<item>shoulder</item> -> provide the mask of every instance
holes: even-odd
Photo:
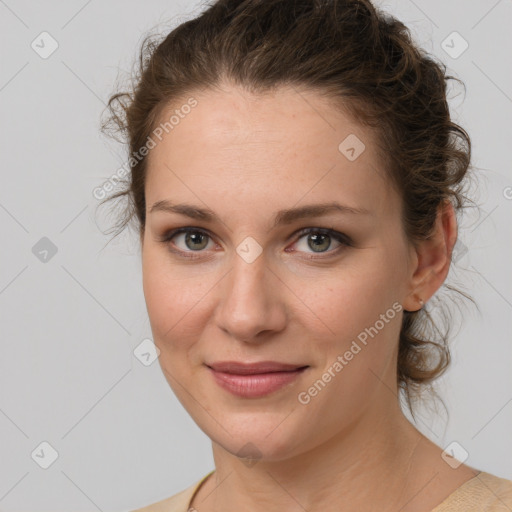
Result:
[[[509,512],[512,508],[512,480],[505,479],[489,473],[482,471],[472,479],[467,481],[457,489],[437,507],[431,512],[465,511],[463,512]]]
[[[213,471],[212,471],[190,486],[176,494],[163,500],[129,512],[188,512],[190,502],[193,496],[200,486]]]

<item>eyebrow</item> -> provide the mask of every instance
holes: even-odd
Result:
[[[323,216],[333,212],[337,212],[347,214],[373,215],[372,212],[364,208],[360,208],[350,207],[334,201],[329,203],[311,204],[300,207],[288,209],[283,209],[276,212],[274,220],[274,226],[289,224],[297,220],[308,218]],[[174,204],[168,200],[161,200],[154,203],[150,209],[149,214],[159,211],[179,214],[194,219],[209,222],[220,221],[219,217],[211,210],[207,208],[201,208],[197,206],[188,204]]]

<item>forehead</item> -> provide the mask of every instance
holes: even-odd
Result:
[[[223,84],[214,89],[205,90],[192,94],[198,104],[185,115],[180,116],[179,123],[172,128],[173,139],[177,146],[198,141],[205,147],[241,143],[240,151],[252,144],[279,142],[281,147],[292,146],[296,148],[299,142],[303,143],[301,155],[307,155],[306,149],[313,150],[317,147],[322,151],[333,149],[338,150],[339,143],[349,134],[357,134],[363,140],[369,152],[375,152],[376,146],[373,132],[359,123],[344,109],[340,101],[336,105],[333,101],[313,90],[288,86],[283,86],[268,92],[255,94],[231,84]],[[187,101],[184,99],[175,101],[162,111],[159,123],[165,123],[175,111],[180,111]]]
[[[257,191],[266,193],[268,198],[273,197],[271,190],[277,188],[290,194],[289,202],[295,203],[306,192],[311,199],[324,199],[326,194],[337,200],[345,199],[361,207],[384,208],[389,204],[389,183],[378,152],[374,133],[315,91],[284,87],[265,94],[252,94],[236,86],[224,84],[220,89],[202,91],[188,95],[198,102],[193,109],[183,109],[179,119],[150,152],[146,185],[147,203],[165,198],[165,193],[173,194],[181,177],[180,189],[185,182],[193,186],[193,190],[211,195],[217,190],[226,199],[231,191],[237,198],[257,201]],[[186,98],[167,107],[161,115],[160,122],[165,122],[186,103]],[[252,194],[248,192],[252,184]]]

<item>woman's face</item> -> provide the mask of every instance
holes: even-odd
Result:
[[[215,442],[234,455],[246,449],[267,460],[285,459],[304,452],[357,425],[372,425],[396,403],[396,358],[402,311],[411,292],[410,279],[413,254],[401,229],[401,199],[388,181],[369,131],[334,109],[316,93],[283,88],[274,94],[256,98],[231,85],[223,92],[205,92],[195,95],[197,105],[179,116],[179,120],[150,151],[146,191],[147,218],[142,247],[143,287],[155,345],[160,349],[159,363],[174,393],[202,430]],[[308,368],[300,371],[255,377],[225,377],[232,387],[220,385],[222,375],[208,367],[224,361],[247,363],[270,361]],[[333,203],[363,211],[357,212],[333,208],[314,213],[303,208]],[[164,201],[173,206],[190,205],[193,217],[164,208]],[[190,234],[179,233],[171,238],[171,231],[190,227]],[[212,219],[200,214],[198,210],[210,210]],[[281,382],[281,387],[271,388],[271,383]]]

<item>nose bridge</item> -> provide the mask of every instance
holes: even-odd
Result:
[[[280,304],[280,299],[277,288],[278,281],[270,269],[262,251],[259,251],[251,241],[241,242],[237,249],[237,254],[233,254],[232,269],[229,273],[222,290],[217,318],[218,325],[234,337],[246,341],[254,339],[260,331],[281,329],[285,319],[283,304]]]

